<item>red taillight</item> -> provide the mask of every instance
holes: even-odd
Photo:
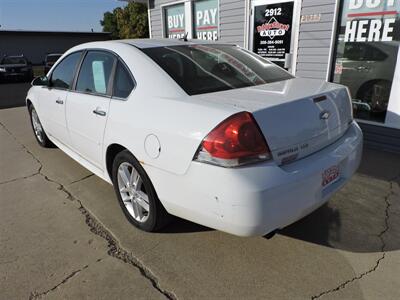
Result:
[[[198,156],[198,160],[220,164],[222,160],[230,160],[229,166],[235,166],[252,161],[271,159],[270,151],[266,142],[256,122],[251,114],[247,112],[240,112],[226,119],[210,132],[207,137],[203,140]],[[221,163],[224,165],[227,163]]]

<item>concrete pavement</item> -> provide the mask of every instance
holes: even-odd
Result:
[[[57,149],[44,149],[36,145],[25,108],[0,110],[0,299],[22,299],[26,298],[73,299],[83,298],[94,299],[155,299],[160,298],[199,299],[396,299],[400,298],[400,168],[400,157],[392,154],[366,150],[360,171],[343,190],[335,195],[329,203],[306,218],[287,228],[270,240],[263,238],[239,238],[178,219],[162,232],[153,234],[138,231],[125,220],[111,186],[87,171]]]
[[[31,83],[19,82],[0,82],[0,109],[18,107],[25,106],[25,100],[27,92],[31,86]]]

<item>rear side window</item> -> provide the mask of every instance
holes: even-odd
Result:
[[[50,82],[51,86],[55,88],[70,89],[72,84],[73,78],[74,78],[78,63],[80,60],[82,52],[77,52],[68,56],[59,64],[56,67],[52,73]]]
[[[108,53],[97,51],[89,51],[84,59],[78,78],[76,88],[77,91],[88,93],[103,94],[103,95],[108,94],[108,87],[111,75],[111,73],[115,59],[113,55]]]
[[[133,80],[129,72],[124,65],[120,62],[118,62],[118,63],[115,75],[114,84],[113,96],[120,98],[126,98],[129,96],[135,85]]]

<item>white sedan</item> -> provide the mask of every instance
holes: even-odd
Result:
[[[61,57],[45,77],[35,79],[26,99],[35,135],[39,144],[45,147],[55,145],[92,172],[113,185],[123,211],[130,222],[142,230],[151,231],[159,230],[174,215],[210,227],[241,236],[266,235],[286,226],[305,216],[323,204],[349,180],[359,166],[362,150],[362,131],[353,119],[349,93],[345,87],[319,80],[297,78],[270,62],[242,48],[233,45],[191,41],[145,39],[99,42],[80,45],[71,49]]]

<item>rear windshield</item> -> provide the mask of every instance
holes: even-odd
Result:
[[[2,64],[6,65],[7,64],[27,64],[27,62],[24,58],[18,57],[7,57],[3,58],[3,59],[1,63]]]
[[[289,73],[257,55],[239,47],[228,45],[186,45],[182,46],[176,46],[149,48],[141,49],[150,57],[178,83],[187,94],[192,95],[259,85],[294,78]]]
[[[46,57],[46,61],[49,63],[54,63],[62,56],[60,55],[50,55]]]

